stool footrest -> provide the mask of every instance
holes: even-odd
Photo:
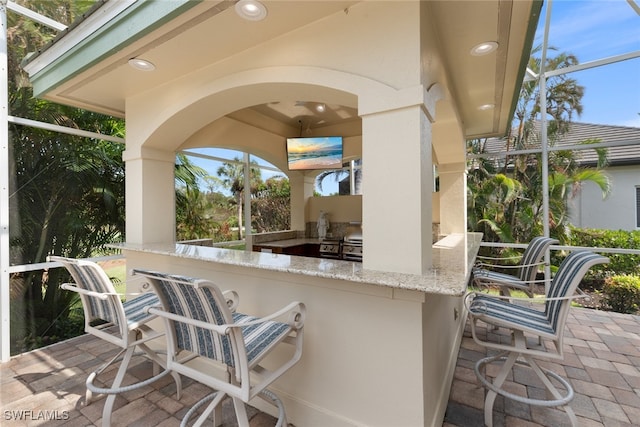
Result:
[[[534,399],[511,393],[502,388],[496,386],[490,381],[486,377],[482,372],[485,365],[496,362],[504,362],[507,358],[504,356],[493,356],[484,358],[478,361],[475,366],[475,373],[481,383],[487,388],[498,394],[515,401],[531,405],[550,407],[555,407],[567,405],[574,397],[574,390],[567,380],[554,372],[543,368],[539,368],[548,378],[552,378],[558,381],[565,390],[565,395],[559,398],[553,399]],[[518,359],[515,363],[522,366],[530,367],[529,362]]]

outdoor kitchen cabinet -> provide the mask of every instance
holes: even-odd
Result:
[[[337,240],[325,240],[321,241],[313,239],[286,239],[259,243],[253,245],[252,250],[255,252],[265,252],[277,254],[293,255],[307,257],[341,259],[358,262],[362,262],[362,243]]]
[[[253,251],[258,252],[269,252],[277,254],[281,254],[311,257],[320,257],[320,243],[309,243],[307,242],[303,243],[281,244],[279,240],[274,242],[267,242],[253,245]]]

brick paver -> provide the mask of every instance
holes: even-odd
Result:
[[[3,427],[23,426],[72,427],[83,427],[101,425],[104,398],[95,399],[89,406],[85,404],[85,381],[89,373],[113,356],[116,352],[113,346],[95,338],[83,336],[12,358],[9,362],[0,365],[0,405]],[[182,418],[191,406],[201,397],[210,394],[212,390],[187,378],[183,378],[183,399],[177,401],[175,384],[169,375],[148,386],[121,394],[116,398],[111,418],[111,426],[126,427],[145,427],[149,426],[178,427]],[[126,385],[152,376],[152,364],[141,357],[133,365],[125,379]],[[248,406],[248,412],[251,427],[264,427],[276,424],[274,418]],[[232,403],[227,399],[223,404],[223,427],[237,426]],[[115,376],[115,369],[110,368],[98,378],[108,380]]]
[[[570,381],[576,395],[570,405],[576,414],[579,427],[611,426],[637,426],[640,416],[640,317],[578,308],[572,308],[566,323],[564,346],[564,361],[547,361],[540,360],[540,365],[551,369]],[[475,425],[482,425],[483,413],[475,399],[471,405],[466,400],[476,392],[479,382],[470,377],[469,371],[473,372],[473,363],[486,355],[486,350],[474,343],[468,325],[462,343],[444,425],[448,427]],[[569,420],[565,412],[558,408],[530,407],[530,413],[518,406],[507,403],[499,404],[499,397],[494,408],[494,425],[510,427],[531,426],[552,426],[569,425]],[[515,376],[515,382],[525,385],[534,381],[530,375],[518,372]],[[528,391],[530,398],[534,392],[530,385]],[[457,413],[464,413],[465,417],[459,417]],[[460,366],[463,359],[465,367]]]
[[[573,385],[576,395],[571,404],[581,427],[616,426],[634,426],[640,418],[640,317],[572,307],[567,323],[564,361],[541,361],[541,365],[563,375]],[[88,406],[84,404],[84,381],[88,373],[115,354],[114,348],[90,336],[84,336],[13,358],[0,366],[0,407],[3,417],[2,426],[87,426],[100,424],[104,399],[97,400]],[[116,399],[112,416],[113,425],[130,427],[153,425],[165,427],[179,426],[182,417],[197,399],[209,393],[209,389],[188,379],[183,379],[183,398],[178,401],[175,394],[175,385],[170,377],[165,377],[148,387],[127,393]],[[475,377],[473,370],[475,362],[486,355],[486,349],[474,342],[467,326],[461,345],[443,427],[482,427],[484,390]],[[533,407],[498,397],[494,409],[494,426],[531,427],[568,425],[567,413],[557,408]],[[508,380],[508,390],[539,397],[542,391],[527,371],[519,369]],[[275,424],[275,419],[252,408],[249,412],[252,427],[264,427]],[[143,361],[131,370],[129,382],[151,374],[151,363]],[[223,404],[224,426],[235,426],[233,410],[229,400]],[[484,331],[502,340],[509,338],[498,331]],[[105,372],[105,377],[112,377],[116,372]]]

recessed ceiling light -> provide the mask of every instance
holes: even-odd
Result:
[[[318,104],[316,107],[316,111],[321,113],[325,111],[325,104]]]
[[[490,110],[495,108],[495,105],[493,104],[484,104],[477,107],[479,111],[480,110],[484,111],[486,110]]]
[[[472,48],[470,52],[472,56],[480,56],[488,54],[494,51],[498,48],[498,43],[493,41],[488,41],[490,42],[484,42],[477,45]]]
[[[155,65],[152,63],[146,60],[138,58],[131,58],[128,62],[130,66],[134,68],[135,69],[143,71],[151,71],[155,70]]]
[[[267,15],[267,9],[263,4],[258,1],[254,0],[239,0],[235,5],[235,9],[237,14],[243,18],[248,20],[257,21],[263,20]]]

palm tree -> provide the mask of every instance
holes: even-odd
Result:
[[[606,150],[599,149],[598,153],[600,161],[595,169],[586,169],[580,166],[574,153],[565,151],[554,151],[549,154],[549,218],[543,218],[541,154],[520,154],[506,157],[497,163],[486,159],[475,159],[469,166],[468,186],[469,190],[469,229],[484,232],[486,240],[499,240],[505,242],[525,242],[542,233],[542,223],[549,220],[551,235],[563,242],[567,239],[568,201],[577,193],[584,182],[590,181],[599,186],[606,197],[610,190],[610,181],[602,169],[606,164]],[[581,100],[585,89],[575,80],[563,74],[550,78],[547,82],[547,114],[551,117],[547,131],[547,138],[551,147],[568,131],[572,118],[582,112]],[[511,133],[507,138],[507,150],[539,147],[541,139],[539,121],[540,112],[539,101],[540,97],[539,88],[536,82],[525,82],[522,87],[516,109]],[[545,71],[577,64],[575,56],[566,53],[547,59]],[[538,74],[541,70],[540,59],[534,56],[540,51],[538,47],[533,50],[528,67]],[[476,140],[468,143],[469,152],[483,153],[486,141]],[[595,142],[587,139],[584,144]]]
[[[584,87],[578,84],[576,80],[564,74],[560,74],[547,79],[547,113],[551,118],[548,123],[548,136],[550,141],[554,141],[568,131],[568,126],[574,115],[580,116],[583,109],[581,101],[584,94]],[[523,82],[514,115],[514,121],[509,139],[515,149],[522,149],[533,143],[540,142],[536,137],[538,130],[536,126],[540,112],[540,94],[537,80]],[[536,46],[533,50],[527,67],[536,74],[546,71],[559,69],[578,64],[578,60],[573,54],[561,53],[554,57],[549,57],[543,71],[541,65],[541,59],[536,56],[541,50],[541,46]],[[549,51],[556,51],[555,47],[550,47]]]
[[[205,182],[210,178],[206,170],[193,164],[186,155],[182,153],[178,153],[176,157],[175,175],[176,185],[176,236],[178,240],[187,240],[207,237],[213,238],[213,231],[219,227],[208,212],[212,209],[212,204],[200,190],[200,181]]]
[[[103,140],[82,138],[23,126],[10,125],[10,161],[11,263],[24,264],[43,262],[48,254],[61,254],[74,257],[84,257],[95,255],[108,243],[120,240],[124,237],[124,165],[122,161],[123,146]],[[15,13],[8,13],[9,112],[13,115],[118,136],[124,136],[124,123],[120,120],[93,113],[34,99],[26,75],[19,65],[28,52],[35,52],[55,36],[53,31]],[[54,269],[47,273],[30,272],[12,277],[12,352],[46,342],[54,337],[67,333],[70,326],[66,320],[75,295],[60,291],[58,284],[66,278],[63,269]],[[28,7],[68,25],[93,3],[88,1],[30,1]],[[82,332],[81,322],[77,331]]]
[[[221,178],[223,183],[231,192],[236,204],[237,210],[238,232],[238,239],[242,241],[243,237],[242,227],[243,221],[243,200],[245,188],[244,177],[244,165],[237,156],[232,162],[226,162],[218,168],[217,175]],[[250,187],[249,191],[256,189],[262,182],[261,171],[256,160],[251,160],[249,167]]]
[[[351,170],[353,171],[354,177],[354,187],[353,191],[350,191],[350,194],[362,194],[362,159],[358,159],[351,162],[343,164],[344,167],[349,166],[350,170],[348,171],[344,169],[328,170],[322,171],[316,178],[316,186],[321,192],[323,189],[323,183],[325,179],[332,178],[339,183],[343,181],[340,181],[350,176]]]

